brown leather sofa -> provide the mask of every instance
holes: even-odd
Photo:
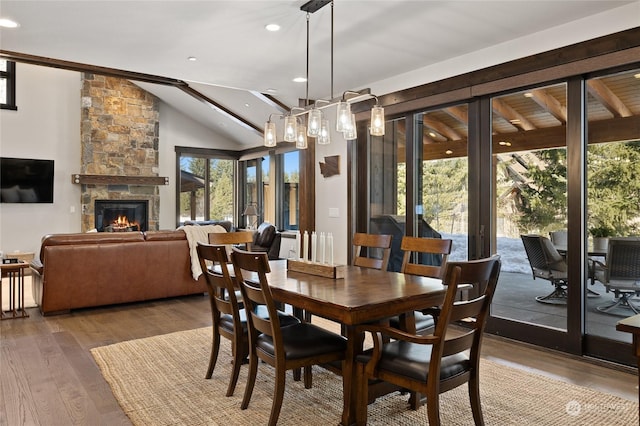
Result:
[[[192,278],[189,246],[185,232],[179,231],[122,232],[118,233],[55,234],[43,237],[39,257],[31,263],[33,290],[33,296],[43,315],[68,312],[72,309],[141,301],[201,293],[207,293],[203,275],[197,281]]]

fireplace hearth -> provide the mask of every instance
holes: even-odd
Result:
[[[117,232],[148,231],[148,200],[95,200],[94,208],[95,214],[95,227],[98,232]]]

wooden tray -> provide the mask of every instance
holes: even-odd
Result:
[[[300,272],[318,276],[336,279],[344,278],[344,272],[345,268],[344,265],[332,265],[302,261],[293,259],[287,259],[287,269],[291,271]]]

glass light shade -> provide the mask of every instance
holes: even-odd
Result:
[[[337,106],[336,127],[336,131],[340,132],[344,132],[350,120],[351,116],[351,112],[350,105],[346,102],[339,102]]]
[[[277,142],[276,130],[276,126],[274,122],[269,121],[265,123],[264,134],[264,145],[267,147],[272,147],[276,146]]]
[[[383,136],[385,133],[385,123],[384,108],[376,104],[371,110],[371,121],[370,134],[373,136]]]
[[[357,139],[356,125],[355,114],[352,113],[350,119],[346,128],[343,134],[345,139],[348,140],[352,140]]]
[[[321,127],[320,132],[317,138],[317,143],[321,145],[325,145],[330,144],[330,132],[329,121],[327,120],[322,120],[321,123]]]
[[[314,108],[308,114],[308,121],[307,136],[312,137],[316,137],[320,134],[321,123],[323,118],[322,111],[318,109]]]
[[[297,132],[297,128],[296,117],[292,116],[293,115],[289,115],[284,117],[284,141],[289,142],[296,142]]]
[[[302,125],[298,125],[297,128],[296,148],[301,149],[306,149],[307,147],[307,131],[306,126]]]

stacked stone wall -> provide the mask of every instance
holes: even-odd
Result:
[[[81,122],[81,173],[110,176],[158,176],[159,110],[159,102],[157,98],[126,80],[122,79],[84,73],[81,100],[82,115]],[[118,200],[149,200],[149,211],[148,226],[150,230],[157,230],[159,226],[159,191],[157,186],[149,185],[122,185],[118,183],[107,185],[83,184],[81,197],[82,217],[82,231],[86,232],[94,228],[94,203],[95,199]]]

